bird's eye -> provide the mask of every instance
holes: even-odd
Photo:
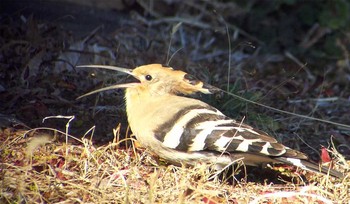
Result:
[[[150,75],[146,75],[145,78],[147,81],[151,81],[152,80],[152,76]]]

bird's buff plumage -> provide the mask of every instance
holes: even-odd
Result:
[[[175,164],[192,164],[196,162],[208,163],[223,167],[238,159],[242,159],[245,164],[256,166],[268,163],[284,163],[294,165],[306,170],[328,174],[337,177],[344,177],[341,173],[325,167],[321,167],[317,164],[310,161],[304,153],[288,148],[266,133],[228,117],[215,108],[199,100],[186,97],[188,95],[199,92],[206,94],[213,93],[220,90],[209,85],[184,72],[157,64],[150,64],[131,69],[110,66],[96,65],[84,65],[80,67],[91,67],[107,69],[126,73],[138,79],[138,83],[120,84],[100,89],[86,94],[81,97],[102,91],[119,88],[126,88],[125,99],[129,125],[140,144],[164,159]]]

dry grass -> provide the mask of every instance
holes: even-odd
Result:
[[[109,144],[97,147],[88,139],[78,139],[69,137],[69,144],[50,137],[41,129],[28,135],[28,131],[7,128],[1,131],[1,159],[0,176],[1,180],[0,191],[1,195],[0,199],[1,203],[212,203],[333,203],[346,203],[350,198],[350,178],[348,174],[343,180],[339,180],[325,176],[314,175],[311,183],[275,185],[267,183],[263,184],[241,181],[233,185],[215,178],[209,179],[213,173],[204,164],[189,168],[167,165],[158,160],[142,149],[136,148],[132,144],[128,149],[122,146],[123,141],[117,142],[119,132],[116,128],[115,140]],[[335,167],[342,171],[348,171],[350,163],[344,164],[338,163]],[[129,143],[134,141],[129,137]]]

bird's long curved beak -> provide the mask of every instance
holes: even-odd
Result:
[[[100,92],[114,89],[123,88],[129,88],[137,85],[140,83],[128,83],[126,84],[119,84],[106,87],[92,91],[78,97],[76,98],[79,99],[80,99],[87,96]]]
[[[75,67],[79,68],[83,68],[81,67],[88,68],[94,68],[107,69],[121,72],[134,76],[133,72],[133,69],[124,68],[120,67],[104,65],[80,65]],[[139,84],[140,83],[129,83],[125,84],[119,84],[106,87],[92,91],[78,97],[76,98],[78,99],[100,92],[114,89],[123,88],[128,88],[133,87]]]
[[[75,67],[80,68],[93,68],[108,69],[110,70],[122,72],[130,75],[134,76],[132,71],[134,70],[132,69],[124,68],[120,67],[105,65],[80,65]]]

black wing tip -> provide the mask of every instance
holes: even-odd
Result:
[[[222,91],[221,89],[216,87],[209,84],[204,83],[203,86],[204,89],[206,89],[212,94],[218,93]]]

